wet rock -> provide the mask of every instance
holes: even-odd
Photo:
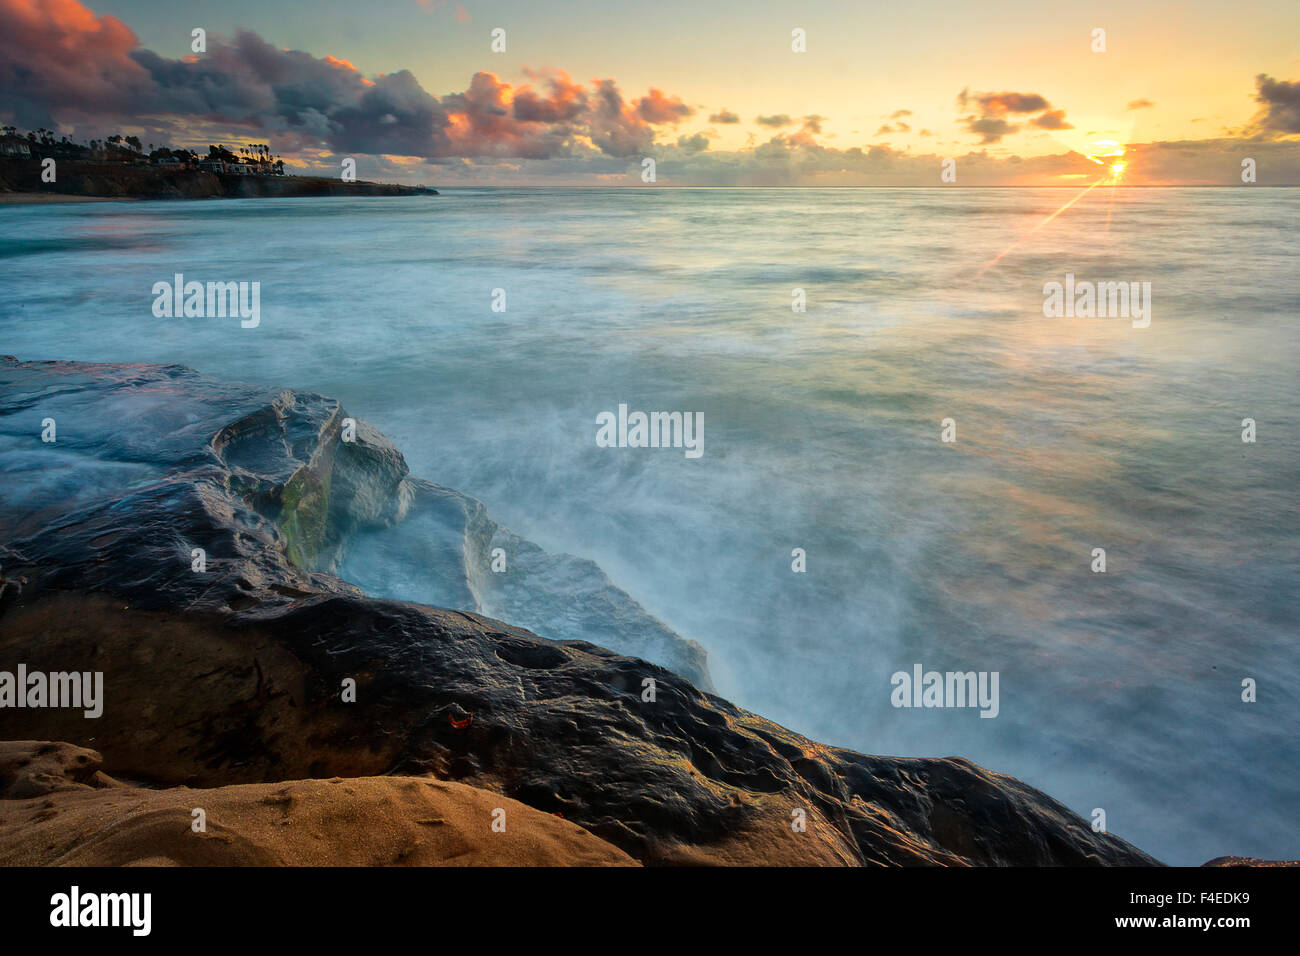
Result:
[[[349,549],[387,528],[468,528],[479,543],[457,550],[449,537],[423,532],[409,538],[413,563],[448,559],[466,597],[480,593],[472,551],[504,538],[465,496],[411,479],[387,439],[368,430],[356,449],[338,449],[342,410],[324,398],[212,384],[182,369],[12,364],[0,367],[0,468],[53,408],[90,409],[155,389],[165,395],[128,425],[101,419],[91,436],[62,410],[66,454],[83,456],[96,486],[60,504],[32,494],[34,518],[8,514],[18,532],[0,552],[0,567],[28,582],[0,611],[0,665],[104,671],[105,712],[92,722],[73,710],[12,710],[4,718],[13,735],[93,743],[118,774],[160,784],[210,786],[312,777],[428,773],[497,792],[575,823],[647,863],[1036,865],[1155,865],[1155,860],[1025,784],[961,760],[869,756],[820,744],[734,706],[666,668],[586,641],[554,641],[478,614],[370,597],[326,571],[349,568]],[[617,596],[592,589],[581,613],[596,619],[609,611],[611,639],[635,611],[602,606]],[[188,553],[195,544],[209,548],[208,572],[191,572]],[[524,561],[544,561],[516,542]],[[527,603],[522,591],[502,600]]]
[[[479,500],[410,476],[404,458],[385,435],[323,396],[212,381],[182,366],[21,363],[8,356],[0,361],[0,538],[2,604],[26,552],[35,545],[44,559],[47,586],[104,590],[126,598],[135,606],[225,612],[289,602],[309,593],[358,593],[337,576],[343,568],[363,588],[386,596],[509,616],[554,638],[596,640],[625,652],[651,658],[710,688],[704,651],[655,620],[590,561],[548,553],[494,523]],[[489,569],[495,546],[508,552],[508,573],[496,575]],[[54,421],[56,442],[41,441],[46,420]],[[195,549],[202,549],[205,571],[193,572]]]
[[[1213,859],[1201,865],[1208,867],[1300,867],[1300,861],[1289,861],[1267,860],[1248,857],[1226,856]]]

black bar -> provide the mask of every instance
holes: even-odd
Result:
[[[28,937],[83,943],[101,939],[136,944],[340,944],[352,940],[374,947],[424,939],[440,950],[456,939],[497,947],[511,938],[533,946],[605,939],[610,946],[686,937],[770,940],[781,927],[799,932],[809,945],[822,933],[879,942],[884,932],[901,931],[927,943],[942,939],[1033,940],[1050,931],[1063,940],[1098,937],[1182,941],[1194,935],[1229,943],[1255,931],[1277,934],[1292,925],[1300,867],[1132,869],[670,869],[618,870],[454,869],[11,869],[0,871],[4,937],[11,944]],[[52,927],[52,898],[75,887],[81,894],[150,893],[150,933],[137,937],[130,927]],[[1245,919],[1249,925],[1186,925],[1207,918],[1212,921]],[[1117,920],[1154,918],[1151,926],[1118,925]]]

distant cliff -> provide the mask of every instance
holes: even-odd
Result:
[[[333,178],[297,176],[253,176],[95,162],[59,161],[56,183],[41,183],[41,165],[36,159],[0,159],[0,192],[25,193],[47,193],[105,198],[136,199],[186,199],[217,198],[438,195],[437,190],[423,187],[357,181],[349,183]]]

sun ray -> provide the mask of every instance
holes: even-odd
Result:
[[[1110,201],[1107,212],[1106,232],[1109,233],[1115,195],[1114,188],[1122,178],[1128,164],[1123,158],[1129,149],[1118,141],[1106,139],[1094,141],[1081,151],[1082,155],[1091,162],[1107,168],[1107,174],[1084,189],[1021,236],[1014,242],[986,264],[976,273],[976,277],[980,276],[1033,234],[1066,211],[1097,186],[1107,183],[1111,184]]]
[[[1103,177],[1082,190],[1071,199],[1030,229],[1009,246],[987,263],[976,273],[976,277],[980,276],[999,261],[1031,235],[1052,221],[1076,203],[1093,189],[1107,181],[1107,177]]]

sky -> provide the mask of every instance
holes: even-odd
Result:
[[[174,145],[269,143],[295,170],[335,174],[346,156],[369,178],[448,185],[642,185],[643,160],[653,157],[658,184],[804,186],[939,185],[942,160],[952,158],[958,185],[1076,185],[1106,174],[1129,184],[1238,184],[1244,158],[1255,160],[1259,184],[1300,185],[1300,8],[1296,0],[1053,3],[937,2],[658,0],[654,3],[416,0],[314,0],[310,3],[239,0],[0,0],[0,119],[25,128],[44,126],[80,139],[116,131]],[[1126,147],[1121,169],[1086,158],[1106,139]],[[204,51],[191,49],[195,28],[207,31]],[[504,50],[493,48],[493,30],[504,30]]]

